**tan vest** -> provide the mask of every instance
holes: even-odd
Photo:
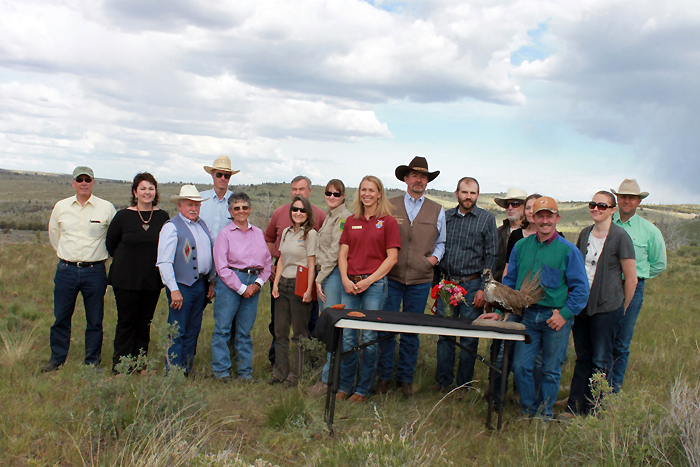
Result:
[[[401,238],[401,247],[398,252],[398,259],[397,263],[388,274],[388,279],[407,285],[427,283],[433,281],[433,265],[426,259],[433,253],[438,235],[437,222],[441,207],[438,203],[425,198],[418,214],[411,225],[404,203],[404,195],[389,200],[393,207],[392,214],[399,226]]]

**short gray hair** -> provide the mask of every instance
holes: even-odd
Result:
[[[302,180],[305,180],[307,183],[309,189],[311,189],[312,183],[309,177],[302,175],[298,175],[292,179],[291,184],[297,183],[298,182]]]
[[[247,204],[252,208],[252,203],[250,198],[246,193],[242,192],[236,192],[231,195],[228,200],[228,204],[229,208],[234,204],[241,201],[246,203]]]

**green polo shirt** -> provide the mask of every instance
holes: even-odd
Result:
[[[662,235],[659,229],[650,222],[635,213],[627,222],[622,223],[618,212],[613,215],[613,222],[624,229],[628,233],[632,240],[634,246],[636,261],[637,276],[646,279],[653,278],[666,270],[667,266],[666,246]]]

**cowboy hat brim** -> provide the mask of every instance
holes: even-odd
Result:
[[[240,172],[240,170],[235,170],[217,167],[205,166],[203,167],[206,172],[210,174],[214,171],[218,171],[228,173],[232,173],[230,174],[234,175]]]
[[[421,173],[425,173],[428,177],[429,182],[434,180],[440,173],[440,171],[429,172],[428,170],[421,168],[415,167],[411,167],[404,165],[402,165],[397,167],[395,171],[395,175],[397,179],[403,182],[405,177],[412,171],[415,171]]]
[[[649,192],[632,193],[630,192],[617,192],[613,189],[609,189],[615,196],[620,195],[627,195],[638,196],[642,199],[643,199],[649,196]]]

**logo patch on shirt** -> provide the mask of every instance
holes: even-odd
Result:
[[[384,221],[382,220],[378,220],[376,224],[376,228],[379,229],[383,227]]]
[[[344,229],[345,224],[346,220],[345,219],[341,219],[339,225],[339,230],[341,233]]]

